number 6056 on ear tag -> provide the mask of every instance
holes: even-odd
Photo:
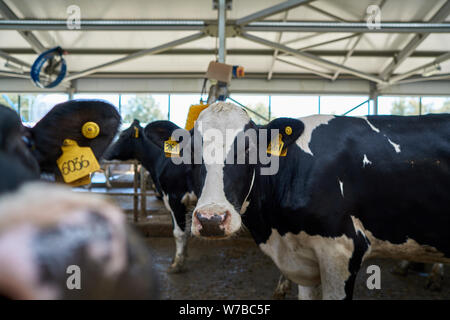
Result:
[[[69,183],[84,177],[100,169],[100,166],[93,152],[90,147],[79,147],[76,141],[69,139],[65,139],[62,147],[61,148],[63,153],[60,158],[57,159],[57,165],[62,175],[64,182]]]

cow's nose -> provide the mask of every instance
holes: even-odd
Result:
[[[199,231],[201,236],[210,237],[225,236],[225,223],[228,219],[229,214],[228,210],[222,213],[213,213],[200,210],[195,211],[195,217],[201,226]]]

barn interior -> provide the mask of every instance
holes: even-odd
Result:
[[[450,113],[450,0],[245,0],[193,0],[189,1],[105,0],[0,0],[0,103],[16,112],[24,126],[33,127],[56,105],[74,99],[102,100],[114,105],[121,118],[120,131],[128,129],[136,118],[143,127],[156,120],[169,120],[184,129],[192,107],[224,100],[243,107],[257,124],[263,125],[279,117],[295,118],[319,114],[347,116],[394,115],[408,116],[444,113]],[[100,170],[91,174],[89,184],[72,187],[73,192],[106,196],[122,209],[128,224],[141,235],[154,257],[154,268],[159,279],[161,299],[221,299],[254,300],[273,299],[280,274],[276,266],[255,244],[248,231],[243,231],[235,239],[212,242],[188,238],[188,254],[183,270],[169,272],[176,246],[173,236],[173,220],[149,173],[137,159],[107,160],[99,158]],[[376,259],[365,263],[357,277],[354,299],[450,299],[450,269],[446,265],[438,288],[429,285],[432,263],[400,271],[396,261]],[[367,275],[364,271],[372,264],[381,265],[383,284],[381,290],[369,290],[366,285]],[[297,299],[297,288],[292,284],[281,297],[285,299]],[[213,62],[225,65],[227,70],[214,70]],[[205,274],[201,268],[207,265],[211,273]],[[55,180],[51,175],[42,174],[44,179]],[[223,272],[223,265],[231,266]]]

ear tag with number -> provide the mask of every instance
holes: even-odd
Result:
[[[178,142],[173,140],[170,137],[168,141],[167,139],[164,143],[164,148],[165,156],[168,157],[178,157],[180,154],[180,147]]]
[[[92,173],[100,169],[100,166],[91,148],[89,147],[79,147],[76,141],[69,139],[65,139],[62,147],[61,148],[63,153],[59,159],[57,159],[57,165],[66,183],[72,183],[82,178],[86,179],[81,181],[87,181],[86,177]]]
[[[90,174],[86,176],[69,183],[68,184],[73,187],[76,187],[86,185],[91,183],[91,176]]]
[[[282,136],[280,133],[278,136],[278,139],[275,139],[269,143],[267,150],[267,153],[273,155],[282,157],[287,155],[287,148],[284,148],[284,151],[283,148],[284,144],[282,140]],[[272,143],[273,141],[273,145]]]

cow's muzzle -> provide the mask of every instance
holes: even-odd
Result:
[[[208,210],[209,209],[199,209],[194,212],[193,220],[194,226],[194,234],[199,235],[203,237],[208,237],[212,238],[217,237],[225,237],[227,234],[227,224],[229,224],[230,217],[230,213],[227,209],[220,212]]]

